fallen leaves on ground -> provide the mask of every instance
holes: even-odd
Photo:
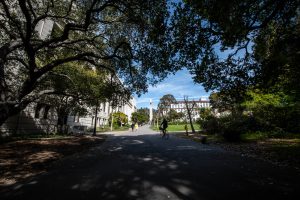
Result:
[[[264,140],[253,142],[249,142],[231,143],[223,141],[213,140],[215,141],[207,141],[211,145],[216,145],[226,150],[240,153],[243,156],[247,156],[257,158],[281,166],[287,166],[292,167],[300,171],[300,139],[286,139],[270,138]],[[190,134],[187,137],[184,133],[178,136],[180,136],[185,138],[189,138],[199,142],[201,141],[199,135],[200,134]]]
[[[42,173],[46,171],[50,168],[52,163],[65,157],[76,153],[84,151],[104,141],[104,136],[82,136],[80,137],[69,137],[61,139],[42,139],[22,140],[6,143],[0,145],[0,185],[10,185],[25,179]]]

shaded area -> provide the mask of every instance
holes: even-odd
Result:
[[[72,154],[83,151],[104,141],[104,137],[102,136],[95,137],[87,136],[81,137],[72,137],[57,139],[39,139],[23,140],[6,143],[0,145],[0,185],[10,185],[18,182],[25,179],[36,175],[46,171],[46,170],[52,166],[53,161],[55,161]]]
[[[56,128],[57,119],[52,115],[54,114],[48,114],[49,116],[45,118],[34,118],[34,112],[35,112],[32,107],[28,107],[26,111],[22,111],[18,114],[11,117],[7,119],[5,123],[1,126],[0,127],[0,138],[1,140],[3,136],[9,136],[13,134],[26,134],[43,133],[47,133],[47,134],[55,132]]]
[[[226,142],[221,136],[215,135],[207,135],[209,144],[218,146],[228,151],[234,151],[242,155],[253,157],[270,162],[277,165],[282,166],[288,166],[294,168],[300,172],[300,138],[267,138],[252,140],[246,140],[239,142],[234,143],[230,142]],[[201,142],[201,134],[190,134],[187,136],[183,133],[178,133],[175,134],[180,137],[185,138],[191,139],[198,142]]]
[[[227,199],[231,198],[252,199],[290,199],[299,197],[299,174],[287,168],[280,168],[258,160],[242,157],[237,154],[226,152],[220,148],[196,143],[192,141],[171,136],[169,140],[164,140],[157,135],[133,135],[125,136],[110,136],[108,140],[102,147],[98,147],[75,159],[69,159],[62,163],[52,172],[24,183],[5,188],[1,195],[4,199],[61,199],[65,198],[72,199],[185,199]]]

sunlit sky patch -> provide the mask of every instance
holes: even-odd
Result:
[[[160,98],[164,95],[167,94],[171,94],[178,100],[182,100],[185,95],[189,97],[192,101],[192,99],[197,100],[202,97],[203,98],[207,98],[211,94],[207,92],[206,92],[203,87],[199,84],[195,84],[193,81],[192,77],[188,71],[188,70],[184,69],[180,71],[179,71],[174,75],[170,75],[163,81],[155,86],[150,86],[147,93],[138,98],[139,97],[135,97],[136,99],[137,104],[137,108],[145,107],[149,107],[149,102],[151,98],[152,100],[154,109],[155,107],[156,109]]]

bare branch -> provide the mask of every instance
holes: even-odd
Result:
[[[17,61],[23,65],[26,69],[30,69],[30,68],[26,62],[24,62],[26,61],[20,58],[21,57],[10,56],[6,58],[8,59],[6,60],[13,60]]]

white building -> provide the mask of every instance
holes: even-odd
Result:
[[[191,100],[187,102],[188,106],[188,108],[194,108],[192,109],[191,110],[191,114],[194,120],[198,119],[200,116],[199,109],[202,108],[211,108],[209,100],[202,98],[198,99],[200,100]],[[176,103],[172,103],[170,106],[170,109],[172,109],[179,113],[180,112],[187,114],[187,109],[185,101],[176,101]]]
[[[54,108],[49,105],[43,104],[31,103],[20,113],[10,118],[0,127],[0,131],[1,135],[15,133],[51,133],[56,132],[57,123],[58,119],[57,114]],[[131,120],[131,114],[136,111],[136,103],[134,98],[131,98],[129,101],[118,107],[113,110],[109,103],[105,102],[101,103],[98,109],[97,120],[97,128],[108,124],[108,121],[110,113],[119,111],[125,113],[128,117],[129,120]],[[94,108],[87,108],[90,113],[86,116],[69,116],[67,120],[67,126],[78,126],[93,127],[95,120],[95,115]],[[46,19],[39,22],[35,28],[36,31],[41,39],[45,39],[51,36],[53,29],[57,28],[61,28],[59,24],[54,22],[50,19]]]
[[[30,133],[30,134],[35,133],[51,133],[56,132],[57,122],[58,118],[55,109],[51,105],[43,104],[38,104],[33,102],[27,106],[24,110],[14,116],[7,119],[5,123],[0,126],[0,131],[1,135],[9,135],[13,133],[17,134]],[[46,19],[39,22],[35,28],[35,30],[38,34],[41,39],[45,39],[52,33],[53,27],[55,23],[51,20]],[[20,72],[18,66],[15,66],[14,71],[16,75]]]
[[[7,119],[5,123],[1,126],[0,127],[0,131],[1,135],[9,135],[13,133],[18,134],[28,133],[32,134],[37,133],[51,133],[56,132],[57,118],[56,112],[54,108],[50,106],[45,104],[43,105],[41,104],[31,103],[22,111],[18,114]]]
[[[134,98],[132,97],[129,101],[113,109],[111,105],[107,102],[100,103],[100,105],[97,110],[97,114],[96,127],[102,127],[109,124],[109,117],[111,113],[117,112],[121,112],[127,115],[129,121],[131,120],[131,116],[133,112],[136,112],[136,102]],[[69,116],[67,121],[67,125],[71,127],[76,126],[83,126],[87,128],[88,129],[90,129],[94,127],[95,119],[95,113],[96,108],[88,108],[89,112],[90,113],[85,116],[71,115]]]

